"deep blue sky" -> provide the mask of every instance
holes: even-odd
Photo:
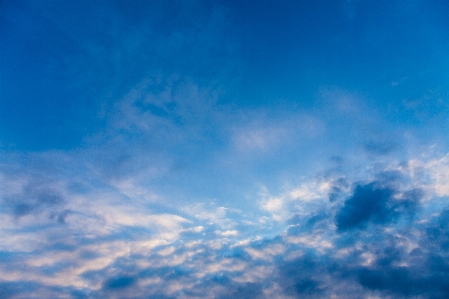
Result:
[[[0,298],[412,298],[447,298],[449,278],[448,248],[449,114],[449,2],[445,1],[320,1],[0,1]]]

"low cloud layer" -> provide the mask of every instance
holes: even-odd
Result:
[[[394,221],[401,215],[413,213],[419,200],[420,190],[409,191],[406,195],[412,198],[395,198],[394,190],[387,187],[379,187],[373,183],[364,185],[357,185],[352,196],[345,201],[343,206],[336,216],[336,225],[338,231],[344,231],[352,229],[363,228],[370,224],[377,224],[384,225]]]
[[[72,178],[50,183],[45,180],[16,180],[13,175],[2,177],[6,186],[15,186],[16,190],[3,197],[2,205],[9,208],[2,213],[2,296],[6,298],[58,296],[62,294],[72,298],[118,297],[123,298],[138,298],[149,295],[158,298],[231,298],[237,296],[248,298],[321,298],[325,297],[348,298],[374,297],[409,298],[446,298],[449,294],[446,284],[449,275],[446,255],[449,206],[437,213],[432,211],[432,202],[438,198],[435,192],[436,179],[424,183],[413,180],[415,169],[399,165],[396,174],[388,170],[373,174],[374,181],[352,181],[347,177],[319,177],[310,181],[305,181],[271,198],[277,198],[283,210],[282,219],[278,218],[277,210],[266,210],[266,195],[262,196],[259,212],[251,216],[240,210],[231,210],[211,204],[191,203],[166,210],[145,203],[137,209],[138,199],[117,194],[112,197],[109,188],[93,190],[73,188]],[[306,185],[321,190],[315,186],[327,186],[311,197],[305,192],[299,193]],[[18,214],[15,207],[31,203],[34,208]],[[423,170],[425,177],[432,177],[432,170]],[[420,161],[421,165],[432,165],[433,162]]]

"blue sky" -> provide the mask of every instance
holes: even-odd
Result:
[[[189,1],[1,1],[0,11],[0,298],[447,298],[449,294],[449,184],[449,98],[449,26],[447,1]]]

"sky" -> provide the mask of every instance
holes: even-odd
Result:
[[[79,1],[0,1],[0,298],[280,298],[449,298],[449,123],[449,2],[433,0],[385,1],[364,0],[234,1],[221,0]]]

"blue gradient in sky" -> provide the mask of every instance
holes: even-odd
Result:
[[[449,146],[447,135],[449,128],[449,3],[442,1],[189,1],[0,1],[0,298],[449,298],[449,270]]]

